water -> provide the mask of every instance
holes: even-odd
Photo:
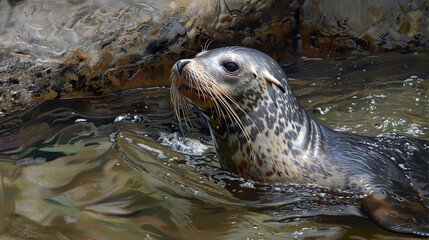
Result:
[[[411,237],[388,232],[379,228],[359,213],[359,195],[312,185],[281,184],[265,185],[249,181],[221,170],[207,128],[201,118],[196,130],[182,137],[172,112],[167,88],[129,90],[101,97],[46,101],[0,119],[0,219],[0,239],[189,239],[386,239],[407,239]],[[357,57],[346,59],[294,59],[283,65],[301,103],[318,122],[339,130],[374,136],[387,131],[429,140],[429,55],[425,53],[391,54],[375,57]]]

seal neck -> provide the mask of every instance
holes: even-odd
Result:
[[[268,97],[263,98],[257,107],[247,112],[237,112],[244,127],[239,126],[237,122],[227,118],[208,118],[212,136],[222,167],[239,174],[245,178],[261,182],[312,182],[311,176],[315,176],[313,167],[315,158],[324,153],[323,144],[323,136],[319,125],[308,115],[303,107],[297,101],[293,95],[283,98],[279,98],[274,102]],[[243,127],[247,132],[249,139],[243,132]]]

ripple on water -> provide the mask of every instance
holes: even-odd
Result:
[[[394,132],[428,140],[429,121],[426,120],[429,115],[429,67],[428,53],[419,53],[417,54],[389,54],[378,56],[355,57],[340,60],[330,59],[315,60],[297,59],[288,64],[284,68],[289,77],[301,104],[305,107],[312,117],[320,123],[335,129],[371,136],[386,132]]]
[[[267,185],[245,180],[221,169],[207,129],[202,122],[195,132],[181,136],[169,103],[168,89],[137,89],[99,97],[62,100],[49,100],[0,119],[0,217],[6,221],[0,223],[0,236],[19,238],[33,236],[41,239],[74,238],[136,239],[144,237],[156,239],[226,239],[327,238],[331,239],[405,237],[384,231],[362,216],[359,211],[359,196],[314,185],[279,184]],[[394,54],[378,57],[358,57],[342,60],[308,60],[298,59],[285,67],[301,103],[317,121],[336,129],[374,136],[386,132],[395,132],[428,139],[428,68],[421,67],[429,58],[425,55],[401,55]]]

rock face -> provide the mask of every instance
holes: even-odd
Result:
[[[429,2],[422,0],[376,1],[366,0],[351,1],[331,0],[308,0],[302,5],[300,16],[300,27],[299,31],[302,39],[302,55],[309,56],[322,56],[346,54],[379,53],[383,51],[398,51],[411,50],[417,47],[429,47]]]
[[[86,95],[98,95],[122,89],[141,87],[169,85],[170,68],[178,59],[190,57],[201,51],[202,46],[211,43],[210,48],[228,45],[239,45],[260,49],[280,61],[299,55],[314,57],[361,53],[376,53],[386,50],[405,50],[428,45],[428,2],[421,0],[378,1],[362,0],[357,1],[327,0],[269,0],[265,1],[251,0],[244,1],[234,0],[147,0],[143,1],[131,0],[126,1],[102,0],[85,1],[81,0],[55,1],[31,0],[0,0],[0,116],[6,113],[46,99],[76,97]]]
[[[0,114],[22,108],[28,104],[47,99],[99,94],[126,88],[168,85],[171,66],[180,58],[189,57],[199,52],[202,46],[211,41],[211,47],[230,45],[242,45],[257,48],[272,54],[278,61],[296,55],[297,24],[294,17],[302,3],[301,1],[214,0],[204,1],[165,0],[129,1],[81,1],[77,0],[55,1],[31,0],[27,1],[0,1],[0,85]]]

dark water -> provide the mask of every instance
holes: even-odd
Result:
[[[204,123],[192,133],[181,136],[169,102],[169,90],[164,88],[130,90],[102,97],[47,101],[0,119],[0,239],[304,239],[411,239],[406,235],[400,235],[384,231],[360,214],[357,195],[312,185],[279,184],[272,186],[251,182],[221,170]],[[335,129],[372,136],[385,132],[391,132],[429,140],[429,55],[424,52],[343,59],[295,59],[283,65],[301,103],[318,122]]]

